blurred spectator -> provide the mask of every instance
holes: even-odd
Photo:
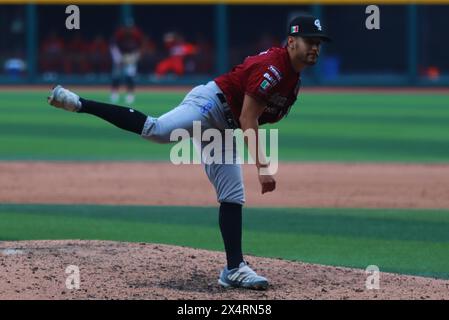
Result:
[[[62,38],[58,37],[55,32],[51,32],[43,41],[40,50],[40,68],[43,73],[58,73],[62,71],[62,64],[64,52],[64,42]]]
[[[143,42],[141,53],[141,57],[138,64],[139,70],[143,73],[148,74],[152,72],[155,68],[156,63],[158,59],[158,57],[156,45],[154,41],[149,37],[144,37]]]
[[[238,43],[234,44],[230,49],[229,54],[231,66],[238,64],[247,57],[251,55],[255,55],[259,53],[267,50],[272,47],[277,47],[285,45],[271,34],[267,33],[263,33],[260,37],[254,40],[256,41]]]
[[[75,73],[76,74],[85,74],[89,72],[88,55],[89,49],[89,45],[82,37],[81,33],[76,33],[72,39],[66,45],[64,57],[64,72],[67,74]]]
[[[419,73],[421,77],[424,77],[430,80],[435,81],[439,80],[441,74],[441,70],[436,66],[419,66]]]
[[[9,43],[9,47],[15,51],[24,49],[23,48],[23,43],[18,39],[22,39],[24,38],[25,30],[25,19],[23,15],[21,14],[17,14],[17,16],[15,16],[11,22],[10,29],[10,34],[12,37],[13,42]]]
[[[119,89],[122,76],[124,74],[127,87],[126,103],[131,105],[134,101],[135,78],[137,71],[137,64],[139,60],[144,40],[143,34],[139,28],[134,25],[133,21],[128,21],[125,25],[119,28],[114,35],[110,49],[113,63],[111,93],[111,102],[116,103],[119,99]]]
[[[213,73],[214,69],[214,50],[212,45],[210,41],[202,34],[197,34],[196,37],[197,53],[192,57],[194,61],[195,65],[195,73],[201,73],[208,74]]]
[[[12,57],[7,59],[4,63],[4,70],[6,74],[13,78],[18,78],[24,74],[26,70],[26,64],[21,54],[17,54]]]
[[[253,53],[248,53],[250,54],[254,54],[260,52],[265,51],[272,47],[277,47],[281,46],[281,43],[272,35],[268,33],[263,33],[258,39],[255,46],[255,52]]]
[[[97,73],[105,73],[109,72],[111,66],[111,62],[108,43],[102,35],[98,34],[89,46],[89,56],[90,72]]]
[[[179,76],[183,75],[187,71],[193,71],[194,67],[194,60],[191,59],[198,51],[196,46],[192,44],[185,41],[182,36],[174,32],[169,32],[164,35],[164,45],[168,52],[169,57],[164,59],[157,64],[155,73],[158,78],[172,72]]]

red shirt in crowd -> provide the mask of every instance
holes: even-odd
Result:
[[[294,70],[291,64],[287,48],[274,47],[258,55],[247,57],[242,64],[236,66],[230,72],[218,77],[214,79],[216,83],[224,93],[235,119],[238,120],[240,116],[243,104],[244,96],[246,94],[266,104],[266,108],[259,118],[259,124],[278,122],[287,114],[297,98],[301,82],[299,73]]]
[[[114,41],[119,49],[123,53],[131,53],[136,51],[140,49],[143,43],[143,33],[136,27],[122,27],[116,32],[114,37]]]
[[[67,44],[67,51],[71,53],[79,53],[83,54],[87,52],[89,48],[89,44],[83,40],[83,38],[78,34],[69,42]]]
[[[104,54],[108,54],[109,50],[109,47],[107,42],[103,37],[99,36],[97,36],[92,42],[89,47],[91,47],[89,49],[92,54],[102,55]]]

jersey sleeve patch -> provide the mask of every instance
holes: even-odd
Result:
[[[269,71],[276,77],[277,81],[281,81],[282,77],[282,73],[279,70],[279,69],[272,65],[271,64],[268,68]]]
[[[281,78],[282,80],[282,75],[277,68],[272,65],[261,65],[254,69],[248,79],[247,87],[246,88],[246,92],[262,100],[266,103],[268,102],[269,98],[274,91],[274,90],[279,84]]]

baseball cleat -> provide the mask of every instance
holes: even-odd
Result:
[[[132,94],[127,94],[126,99],[125,97],[126,101],[126,104],[129,105],[133,104],[135,99],[134,95]]]
[[[257,273],[250,268],[246,262],[242,262],[238,267],[230,270],[226,267],[222,270],[219,278],[218,283],[222,286],[226,288],[232,287],[237,288],[243,288],[259,290],[266,290],[268,286],[268,280],[264,277],[257,275]]]
[[[71,91],[66,89],[59,85],[57,85],[52,91],[50,97],[48,97],[48,103],[54,107],[63,109],[68,111],[75,112],[80,111],[81,107],[80,97]]]

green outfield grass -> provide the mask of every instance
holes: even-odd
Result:
[[[381,271],[427,276],[449,279],[449,210],[399,210],[377,209],[323,209],[291,208],[287,209],[247,208],[244,215],[244,251],[249,254],[323,264],[364,268],[371,264],[378,265]],[[59,239],[95,239],[172,244],[214,250],[223,250],[218,224],[217,208],[187,207],[103,206],[83,205],[36,205],[0,204],[0,240]]]
[[[372,94],[356,93],[352,94],[340,93],[303,93],[287,118],[277,125],[265,128],[279,128],[280,159],[291,161],[383,161],[410,162],[449,162],[449,95],[439,94],[417,94],[381,93]],[[46,104],[47,92],[2,92],[0,94],[0,160],[141,160],[148,161],[169,159],[170,145],[158,145],[144,140],[130,133],[119,130],[100,120],[88,115],[74,114],[55,109]],[[155,116],[163,114],[179,103],[185,94],[177,93],[151,93],[139,92],[135,108]],[[82,93],[84,97],[108,102],[108,91]]]

